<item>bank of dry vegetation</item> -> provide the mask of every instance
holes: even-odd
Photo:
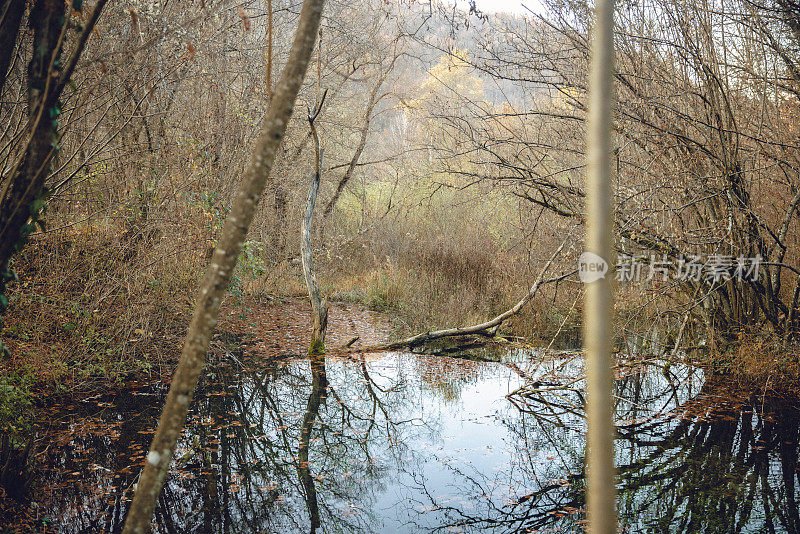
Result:
[[[172,236],[134,239],[117,225],[81,225],[34,236],[26,250],[14,262],[19,279],[11,288],[4,335],[12,356],[4,365],[30,371],[49,388],[88,386],[107,380],[119,380],[132,373],[160,373],[169,369],[177,356],[193,304],[200,273],[207,260],[203,231],[179,254],[172,252]],[[370,235],[322,259],[320,280],[329,299],[353,302],[381,312],[394,319],[395,335],[480,322],[514,305],[536,274],[485,235],[445,235],[441,232],[394,235],[384,232],[381,247],[369,246]],[[303,296],[305,289],[298,261],[270,259],[268,250],[245,250],[226,301],[232,313],[247,313],[239,303],[246,297],[273,298]],[[578,308],[559,309],[563,299],[555,300],[553,291],[544,291],[535,302],[506,325],[505,333],[543,342],[561,327],[564,341],[574,340]],[[185,232],[195,227],[183,219]]]

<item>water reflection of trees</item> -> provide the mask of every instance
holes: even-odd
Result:
[[[524,532],[528,530],[580,530],[583,498],[584,419],[581,383],[570,378],[581,371],[580,361],[553,362],[534,368],[521,364],[505,370],[495,365],[400,356],[371,360],[292,361],[243,368],[239,363],[214,366],[198,395],[156,515],[157,532],[362,532],[405,531]],[[620,483],[620,519],[634,531],[800,531],[797,503],[799,408],[761,397],[725,403],[732,395],[686,367],[656,365],[621,369],[617,380]],[[77,405],[52,431],[53,441],[40,453],[37,501],[42,515],[64,532],[119,531],[164,395],[158,387],[142,385],[112,397],[102,397]],[[490,457],[468,452],[469,439],[453,445],[451,433],[465,430],[459,395],[470,396],[472,403],[519,373],[539,384],[538,391],[510,397],[514,404],[488,410],[486,433],[473,435],[475,447],[502,433],[511,456]],[[445,446],[437,452],[424,450],[425,445]]]
[[[798,433],[800,414],[797,406],[787,406],[780,401],[755,398],[743,405],[716,403],[715,386],[705,383],[699,397],[683,406],[683,418],[623,435],[625,446],[640,448],[638,461],[622,464],[620,470],[623,519],[659,530],[741,532],[756,530],[770,532],[799,532],[800,526],[796,494],[798,487]]]
[[[243,370],[240,366],[217,366],[199,390],[168,481],[161,496],[155,517],[156,532],[313,532],[318,529],[348,532],[373,531],[370,505],[375,494],[382,490],[388,463],[404,456],[401,433],[411,420],[400,415],[409,399],[398,393],[403,381],[373,376],[365,362],[329,362],[327,374],[324,362],[301,361]],[[48,516],[64,532],[118,531],[121,526],[162,398],[161,391],[141,390],[119,394],[114,405],[93,416],[75,413],[75,421],[90,420],[90,428],[74,433],[71,441],[52,448],[41,459],[40,488],[49,488],[49,499],[33,495],[46,503]]]
[[[800,516],[797,493],[800,486],[799,442],[800,436],[800,406],[764,397],[731,401],[736,396],[722,385],[707,382],[691,367],[657,367],[657,371],[625,371],[617,380],[619,495],[620,521],[632,531],[671,532],[800,532]],[[579,530],[584,519],[583,507],[585,426],[580,382],[565,380],[565,367],[560,368],[562,383],[570,383],[570,387],[561,389],[556,383],[538,376],[543,393],[514,400],[521,416],[503,421],[520,446],[504,472],[492,476],[459,466],[450,469],[463,498],[462,503],[441,502],[428,490],[426,479],[417,481],[431,509],[440,515],[438,531],[478,531],[519,532]],[[501,488],[514,489],[503,495]]]

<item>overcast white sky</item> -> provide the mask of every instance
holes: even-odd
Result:
[[[505,12],[522,14],[523,13],[529,13],[529,11],[522,7],[523,3],[529,8],[535,12],[538,12],[542,10],[541,6],[537,0],[476,0],[477,7],[482,11],[487,12]]]

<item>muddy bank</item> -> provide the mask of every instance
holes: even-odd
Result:
[[[278,297],[274,298],[244,297],[239,299],[229,298],[221,309],[216,338],[223,341],[232,336],[242,340],[248,354],[266,357],[278,357],[305,356],[308,350],[312,322],[310,304],[307,298],[297,297]],[[358,335],[355,346],[372,344],[387,341],[394,330],[391,317],[384,313],[368,310],[356,304],[336,301],[329,303],[330,307],[326,340],[329,347],[340,346]]]

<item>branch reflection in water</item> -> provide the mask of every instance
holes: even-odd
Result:
[[[199,392],[156,515],[156,532],[521,532],[545,529],[579,531],[583,517],[584,401],[581,382],[582,362],[577,356],[542,359],[542,353],[516,352],[494,362],[393,353],[361,357],[257,362],[225,358],[211,368]],[[649,365],[619,368],[616,381],[620,520],[633,530],[746,532],[762,529],[784,532],[800,531],[797,499],[799,410],[788,402],[762,397],[729,401],[731,394],[690,366],[665,366],[654,359]],[[53,422],[41,439],[29,500],[38,503],[39,522],[64,533],[118,531],[139,473],[165,388],[152,382],[51,409]]]

